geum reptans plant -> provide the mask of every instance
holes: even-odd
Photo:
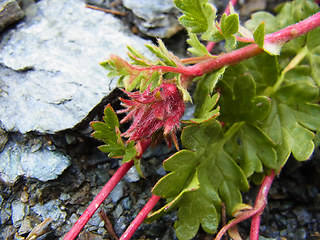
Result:
[[[174,225],[177,237],[181,239],[191,239],[195,237],[200,227],[209,234],[217,233],[221,218],[221,211],[225,210],[228,216],[234,219],[221,229],[215,238],[219,240],[228,229],[232,237],[237,235],[234,225],[252,216],[250,239],[255,240],[259,238],[260,216],[267,202],[267,194],[273,179],[282,169],[290,155],[300,161],[309,160],[316,146],[316,135],[320,130],[319,88],[320,84],[320,16],[318,4],[307,0],[299,0],[281,4],[276,10],[276,16],[266,12],[255,12],[247,22],[240,24],[239,16],[230,4],[227,14],[222,15],[221,19],[216,19],[216,8],[206,0],[173,0],[182,13],[178,20],[187,30],[189,37],[187,41],[190,46],[188,51],[195,56],[187,59],[180,59],[165,48],[162,41],[158,40],[158,46],[146,45],[156,58],[151,60],[132,47],[128,47],[131,63],[114,55],[101,65],[109,71],[109,77],[119,76],[119,86],[124,88],[130,99],[121,99],[126,109],[120,111],[128,114],[121,122],[132,121],[131,126],[123,133],[119,132],[119,120],[109,104],[106,109],[103,122],[95,122],[91,124],[95,131],[93,136],[106,143],[99,148],[113,157],[123,157],[123,164],[114,176],[117,182],[134,163],[141,174],[140,163],[141,155],[152,139],[159,140],[158,136],[162,134],[169,144],[172,140],[178,146],[175,133],[179,128],[179,121],[184,111],[184,101],[194,102],[195,110],[193,118],[183,122],[181,137],[182,149],[163,162],[163,167],[169,173],[158,181],[152,190],[153,196],[120,239],[129,239],[137,228],[160,198],[166,199],[166,204],[148,216],[147,221],[155,220],[171,210],[176,209],[178,217]],[[262,184],[254,206],[243,203],[241,193],[249,189],[250,184]],[[203,41],[214,42],[224,41],[225,53],[213,56],[202,43]],[[195,88],[191,97],[189,90]]]

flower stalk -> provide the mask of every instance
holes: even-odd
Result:
[[[220,240],[226,232],[237,224],[251,217],[252,217],[252,221],[250,235],[250,240],[258,240],[259,238],[259,232],[261,215],[265,208],[267,204],[267,199],[269,190],[275,177],[275,173],[273,169],[270,174],[271,175],[266,175],[260,188],[258,195],[257,195],[254,207],[252,210],[248,210],[241,213],[234,219],[232,220],[219,231],[215,238],[215,240]]]
[[[66,240],[74,240],[78,235],[89,220],[97,210],[110,193],[118,183],[125,175],[133,165],[134,164],[134,160],[125,163],[120,166],[119,168],[106,184],[99,193],[93,200],[91,203],[70,230],[65,236],[63,239]],[[137,158],[141,158],[142,154],[146,150],[150,143],[150,141],[145,141],[141,142],[138,142],[137,145],[139,146]]]
[[[152,197],[150,199],[139,213],[135,219],[134,219],[126,230],[120,238],[119,240],[129,240],[133,235],[137,229],[148,215],[153,208],[160,199],[161,197],[154,195],[152,195]]]

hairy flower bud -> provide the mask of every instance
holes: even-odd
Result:
[[[150,91],[150,86],[148,89],[141,93],[137,91],[132,93],[125,91],[131,99],[120,99],[126,108],[117,112],[120,113],[126,112],[127,116],[121,120],[121,124],[133,119],[133,122],[128,130],[121,135],[129,138],[128,141],[135,141],[152,138],[155,133],[161,131],[163,134],[168,145],[171,146],[171,139],[177,148],[178,148],[177,138],[175,133],[180,124],[179,121],[184,114],[185,106],[179,89],[173,83],[163,83],[152,91]]]

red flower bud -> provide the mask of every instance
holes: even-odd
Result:
[[[121,124],[132,119],[133,122],[128,130],[121,135],[129,138],[128,141],[135,141],[152,138],[155,132],[162,131],[168,145],[171,146],[171,139],[177,148],[178,148],[177,138],[175,133],[180,124],[179,121],[183,115],[185,110],[185,106],[180,92],[176,85],[169,83],[163,83],[152,91],[150,91],[150,87],[142,93],[138,92],[132,92],[123,91],[131,98],[130,100],[119,98],[126,109],[118,111],[118,113],[127,112],[127,116],[121,120]]]

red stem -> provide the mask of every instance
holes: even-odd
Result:
[[[126,230],[120,238],[119,240],[129,240],[133,235],[137,229],[141,224],[147,216],[149,213],[160,199],[161,197],[154,195],[152,195],[152,196],[143,208],[139,213],[135,219],[134,219]]]
[[[117,184],[124,176],[133,165],[133,160],[123,164],[110,179],[100,192],[91,203],[80,217],[78,220],[64,238],[64,240],[71,240],[75,239],[85,225],[106,198]]]
[[[235,6],[237,4],[237,0],[230,0],[229,4],[227,5],[225,11],[223,12],[227,14],[225,15],[229,15],[230,13],[230,4],[231,2],[232,6]]]
[[[269,191],[275,176],[275,173],[273,169],[270,174],[266,176],[261,186],[258,194],[256,200],[254,209],[258,209],[259,211],[252,217],[251,226],[250,236],[250,240],[258,240],[259,238],[259,232],[261,217],[261,215],[267,204],[267,200],[268,194]]]
[[[258,194],[256,200],[254,208],[251,210],[245,211],[239,215],[222,228],[216,236],[215,240],[220,240],[222,237],[227,231],[229,229],[239,223],[253,216],[252,220],[250,236],[250,240],[257,240],[259,239],[259,235],[260,217],[267,203],[267,199],[268,193],[274,179],[275,175],[274,170],[272,170],[270,174],[270,175],[265,176],[265,177],[261,186]]]
[[[93,200],[91,203],[66,235],[65,234],[64,240],[74,240],[86,224],[110,193],[113,189],[124,176],[133,165],[135,160],[132,160],[123,164],[122,164],[112,177],[109,180],[99,193]],[[142,154],[146,150],[150,143],[148,139],[147,141],[138,141],[136,146],[138,153],[137,158],[141,158]]]
[[[222,67],[231,65],[235,64],[252,57],[263,52],[263,50],[256,44],[251,44],[247,46],[240,49],[235,50],[231,52],[223,54],[218,57],[208,61],[199,63],[192,66],[187,67],[190,75],[197,76],[202,76],[202,75],[213,71]],[[320,12],[300,22],[287,27],[274,33],[266,35],[265,39],[265,43],[278,44],[283,44],[291,40],[303,35],[316,28],[320,26]]]

